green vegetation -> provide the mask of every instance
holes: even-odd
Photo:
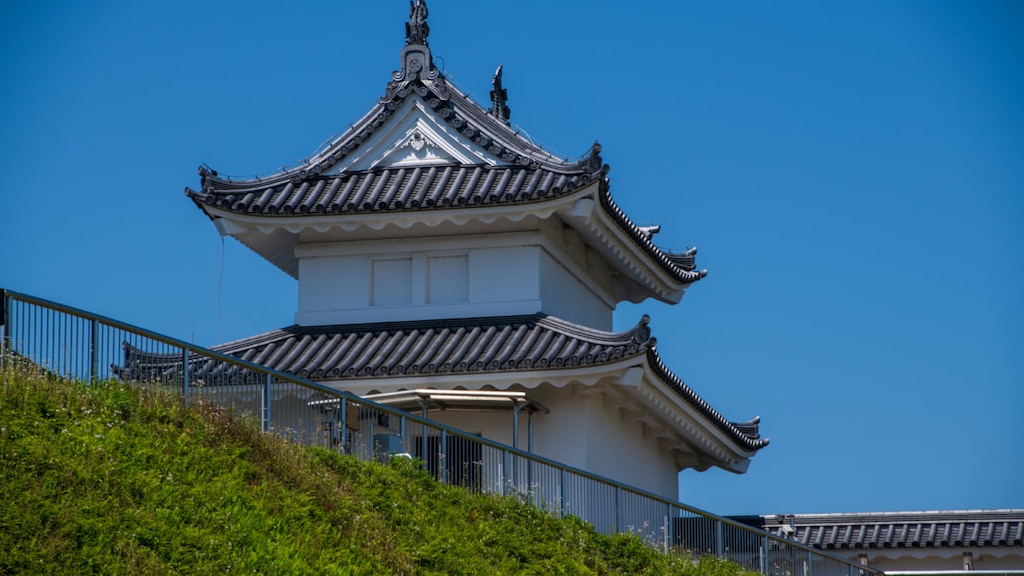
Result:
[[[659,554],[632,536],[604,537],[574,518],[559,519],[512,499],[473,494],[435,482],[413,462],[398,459],[390,465],[365,463],[321,449],[300,447],[261,433],[239,418],[209,405],[185,407],[173,397],[111,382],[88,385],[65,381],[22,369],[9,369],[0,375],[0,573],[82,574],[249,573],[282,574],[672,574],[723,576],[740,572],[735,565],[709,557],[696,561]]]

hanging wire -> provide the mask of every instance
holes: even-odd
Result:
[[[221,304],[221,300],[223,281],[225,258],[225,243],[224,236],[221,236],[221,252],[220,269],[217,294],[217,314],[218,336],[218,341],[223,342]]]

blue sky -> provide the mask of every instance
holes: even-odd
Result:
[[[1016,2],[635,2],[465,2],[432,0],[430,44],[438,65],[465,90],[486,103],[493,69],[502,62],[513,120],[548,148],[575,157],[600,139],[615,198],[637,223],[662,223],[661,246],[676,249],[699,245],[698,264],[711,272],[674,307],[653,303],[620,307],[615,324],[624,329],[649,312],[660,352],[674,371],[724,415],[738,421],[759,413],[772,444],[754,459],[746,475],[686,472],[680,477],[683,501],[722,514],[1024,507],[1024,443],[1019,422],[1024,406],[1024,84],[1024,4]],[[185,186],[197,187],[200,162],[232,175],[266,174],[299,160],[369,109],[398,65],[407,2],[179,2],[6,2],[0,9],[0,159],[7,184],[0,190],[0,286],[48,298],[206,345],[292,324],[296,282],[230,239],[223,244],[209,220],[182,194]]]

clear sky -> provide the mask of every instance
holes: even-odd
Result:
[[[698,265],[710,271],[674,308],[657,302],[619,308],[616,327],[623,330],[649,312],[660,353],[675,372],[729,419],[743,420],[758,413],[771,445],[754,458],[747,474],[685,472],[681,477],[682,501],[722,514],[876,511],[1024,507],[1024,3],[1011,1],[703,2],[473,2],[430,0],[430,41],[436,63],[465,90],[486,103],[493,69],[502,62],[513,120],[547,148],[575,158],[600,139],[615,199],[637,223],[662,223],[659,245],[676,250],[699,245]],[[0,287],[35,294],[207,346],[289,325],[296,306],[296,282],[231,239],[223,244],[212,224],[183,194],[185,186],[198,187],[200,162],[231,175],[267,174],[300,160],[364,113],[381,94],[398,62],[409,5],[403,0],[91,2],[13,0],[0,5],[0,158],[6,183],[0,189]]]

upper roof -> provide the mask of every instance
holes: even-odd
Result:
[[[223,176],[204,166],[200,168],[201,188],[185,193],[212,218],[242,218],[288,222],[293,230],[303,221],[326,216],[358,216],[373,213],[415,213],[459,210],[491,206],[524,207],[553,202],[594,187],[601,209],[623,236],[682,288],[707,274],[696,269],[693,249],[681,254],[658,248],[651,240],[658,227],[641,228],[631,221],[612,199],[600,145],[596,143],[578,160],[561,159],[533,143],[508,124],[507,90],[501,85],[501,67],[494,76],[490,110],[486,110],[449,82],[433,63],[427,39],[426,5],[419,1],[412,5],[400,70],[394,72],[382,98],[366,115],[303,164],[265,177],[238,180]],[[366,148],[381,144],[374,139],[382,133],[402,139],[401,147],[419,150],[433,146],[438,152],[429,162],[365,160]],[[403,126],[414,108],[438,123],[433,133],[422,123]],[[267,258],[294,276],[295,270],[291,263],[274,261],[288,256],[275,255]],[[444,147],[444,139],[472,148],[477,155],[466,153],[455,145]]]
[[[541,314],[522,316],[323,326],[292,326],[213,347],[217,351],[296,376],[322,381],[349,381],[423,375],[486,374],[593,367],[646,357],[655,376],[712,425],[745,451],[756,451],[768,444],[768,439],[760,438],[758,418],[738,423],[728,421],[667,368],[659,356],[645,315],[633,329],[613,334]],[[134,375],[164,376],[180,367],[180,357],[148,353],[125,344],[125,370]],[[245,370],[213,359],[198,359],[188,372],[209,385],[219,383],[236,383],[245,377]]]
[[[870,513],[767,515],[741,518],[743,522],[760,527],[780,536],[786,536],[807,545],[822,549],[845,549],[992,546],[1024,546],[1024,509],[1000,509],[993,510],[937,511]]]

